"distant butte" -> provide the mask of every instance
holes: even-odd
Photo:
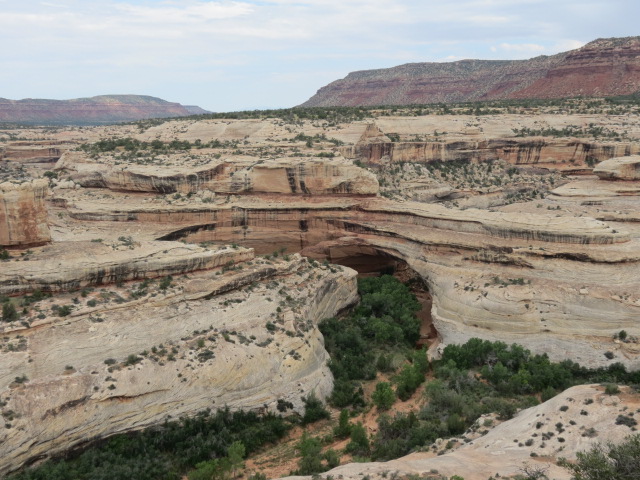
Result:
[[[181,117],[200,114],[211,113],[197,106],[184,106],[178,103],[169,102],[155,97],[139,95],[104,95],[92,97],[67,100],[33,99],[12,100],[0,98],[0,123],[24,124],[33,125],[91,125],[108,124],[154,118]]]
[[[551,99],[556,98],[630,95],[640,91],[640,37],[598,39],[578,49],[549,56],[541,56],[526,60],[464,60],[446,63],[412,63],[385,69],[357,71],[320,89],[314,96],[300,106],[308,107],[331,106],[400,105],[483,101],[513,99]]]

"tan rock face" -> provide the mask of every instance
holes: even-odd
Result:
[[[19,162],[40,163],[49,163],[57,161],[65,150],[69,148],[69,145],[59,141],[51,142],[13,142],[9,143],[0,150],[0,160]]]
[[[83,187],[102,187],[114,190],[146,192],[173,193],[192,193],[203,190],[226,194],[261,193],[317,195],[340,194],[375,195],[378,191],[378,182],[373,174],[342,159],[319,161],[296,159],[280,159],[256,163],[253,159],[236,159],[232,162],[226,161],[214,162],[204,168],[190,170],[178,167],[168,168],[133,166],[121,169],[83,162],[73,167],[73,159],[79,156],[75,152],[61,160],[57,168],[68,168],[73,172],[71,178]]]
[[[613,156],[640,152],[638,144],[628,144],[610,145],[579,140],[555,140],[547,138],[527,139],[494,139],[486,141],[411,142],[383,143],[370,143],[353,147],[343,147],[342,152],[346,157],[374,163],[379,163],[385,159],[393,163],[406,162],[438,162],[459,161],[483,162],[501,159],[511,164],[566,169],[575,169],[575,165],[584,165],[609,159]]]
[[[0,279],[0,295],[15,295],[28,293],[37,290],[45,292],[61,292],[75,290],[91,286],[112,284],[118,282],[179,274],[201,270],[207,270],[253,259],[253,250],[242,248],[225,248],[212,250],[196,246],[170,242],[147,242],[139,243],[123,236],[121,241],[111,243],[107,245],[100,242],[68,242],[51,245],[38,252],[38,258],[27,263],[16,260],[4,263]]]
[[[351,463],[333,469],[325,474],[346,479],[356,479],[366,475],[376,480],[388,477],[389,472],[397,472],[397,476],[420,475],[435,471],[447,477],[457,475],[467,480],[485,480],[492,476],[508,477],[521,475],[524,467],[542,468],[548,477],[559,480],[569,480],[571,476],[568,471],[556,465],[553,460],[562,457],[575,461],[577,452],[588,450],[599,443],[611,442],[617,444],[633,433],[628,426],[615,424],[617,416],[636,409],[640,404],[639,395],[626,391],[620,396],[605,395],[600,385],[584,385],[571,388],[543,404],[522,411],[512,419],[493,428],[484,435],[449,451],[441,447],[442,454],[436,456],[435,452],[418,452],[389,462]],[[473,428],[477,430],[488,430],[478,422]],[[542,438],[548,431],[555,434],[546,441]],[[284,477],[290,480],[301,480],[308,477]],[[562,433],[557,433],[558,422],[564,427]],[[465,437],[472,433],[466,432]]]
[[[133,207],[124,210],[121,201],[110,210],[109,205],[77,200],[69,212],[73,218],[102,221],[123,218],[147,229],[150,236],[162,230],[162,239],[195,242],[238,243],[255,249],[259,253],[270,253],[282,247],[319,259],[348,262],[348,252],[358,252],[383,262],[388,258],[404,261],[424,278],[433,297],[432,314],[442,342],[457,343],[476,337],[520,343],[536,352],[546,352],[555,360],[570,358],[586,366],[604,366],[610,363],[604,352],[615,352],[615,359],[635,369],[640,363],[633,344],[613,344],[611,337],[624,328],[632,335],[640,335],[637,320],[640,310],[640,299],[637,295],[638,239],[635,231],[588,217],[579,217],[568,214],[545,214],[540,208],[528,213],[452,209],[433,204],[339,197],[294,201],[286,197],[242,198],[198,207],[197,211],[178,206],[167,207],[161,212]]]
[[[48,188],[46,181],[35,181],[16,185],[7,182],[0,184],[0,246],[29,246],[42,244],[51,240],[47,220],[47,212],[45,204]]]
[[[86,441],[161,423],[169,416],[191,415],[208,408],[223,408],[276,411],[277,399],[291,401],[298,412],[302,407],[301,398],[313,392],[322,399],[331,392],[332,382],[322,338],[316,326],[319,320],[332,316],[357,300],[355,272],[345,268],[314,267],[295,255],[290,261],[271,262],[259,260],[222,274],[211,271],[192,274],[190,280],[175,278],[175,285],[150,297],[119,304],[100,301],[94,308],[80,307],[66,318],[46,317],[38,327],[5,334],[0,349],[0,391],[4,412],[12,410],[15,418],[0,433],[0,474],[5,474],[31,459],[55,454]],[[24,375],[30,380],[21,384],[13,384],[14,378]],[[139,356],[139,361],[125,363],[130,355]]]
[[[595,167],[593,171],[600,179],[609,180],[621,180],[640,181],[640,155],[635,155],[631,156],[613,158],[602,162]]]

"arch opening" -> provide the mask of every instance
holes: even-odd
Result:
[[[315,248],[313,252],[303,250],[302,253],[321,261],[326,260],[331,263],[346,266],[357,271],[359,277],[392,275],[408,286],[421,305],[421,309],[416,314],[421,321],[420,338],[417,345],[419,347],[425,346],[430,347],[437,339],[438,335],[433,322],[431,313],[432,307],[432,298],[427,285],[423,278],[402,259],[390,253],[370,245],[337,243],[337,244],[324,246],[322,254]]]

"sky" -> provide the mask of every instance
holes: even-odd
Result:
[[[412,62],[443,62],[469,58],[490,59],[523,59],[575,49],[596,38],[640,35],[640,2],[633,0],[365,0],[0,0],[0,97],[12,99],[35,98],[68,99],[107,94],[130,94],[149,95],[214,111],[293,107],[305,101],[323,86],[354,71],[389,67]]]

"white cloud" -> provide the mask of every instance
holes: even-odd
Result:
[[[502,43],[497,46],[492,46],[491,49],[492,52],[496,52],[500,51],[521,54],[521,53],[532,54],[530,53],[539,54],[544,53],[547,49],[543,45],[528,43],[517,44],[507,43]]]
[[[40,5],[47,7],[58,8],[68,8],[68,6],[67,5],[57,4],[46,2],[42,1],[44,2],[40,2]]]
[[[266,103],[259,95],[268,94],[270,103],[287,105],[286,99],[310,96],[331,75],[326,72],[343,72],[423,61],[453,61],[466,58],[525,58],[574,49],[597,37],[635,35],[638,0],[610,0],[612,7],[592,9],[593,0],[481,0],[440,1],[430,0],[28,0],[12,1],[0,0],[0,43],[12,46],[0,50],[0,63],[3,67],[2,96],[17,98],[32,96],[70,97],[100,92],[107,85],[110,91],[126,91],[150,84],[170,100],[198,103],[215,110],[217,98],[228,98],[238,108]],[[191,87],[199,80],[213,82],[209,89]]]
[[[166,3],[160,6],[143,6],[126,3],[116,3],[114,7],[126,16],[126,21],[138,21],[151,23],[156,25],[182,23],[200,23],[214,20],[229,19],[249,14],[254,11],[254,7],[247,3],[231,1],[217,2],[207,2],[197,1],[178,4]]]
[[[578,40],[563,40],[553,45],[555,46],[551,47],[554,51],[561,52],[577,49],[585,45],[586,42]]]

